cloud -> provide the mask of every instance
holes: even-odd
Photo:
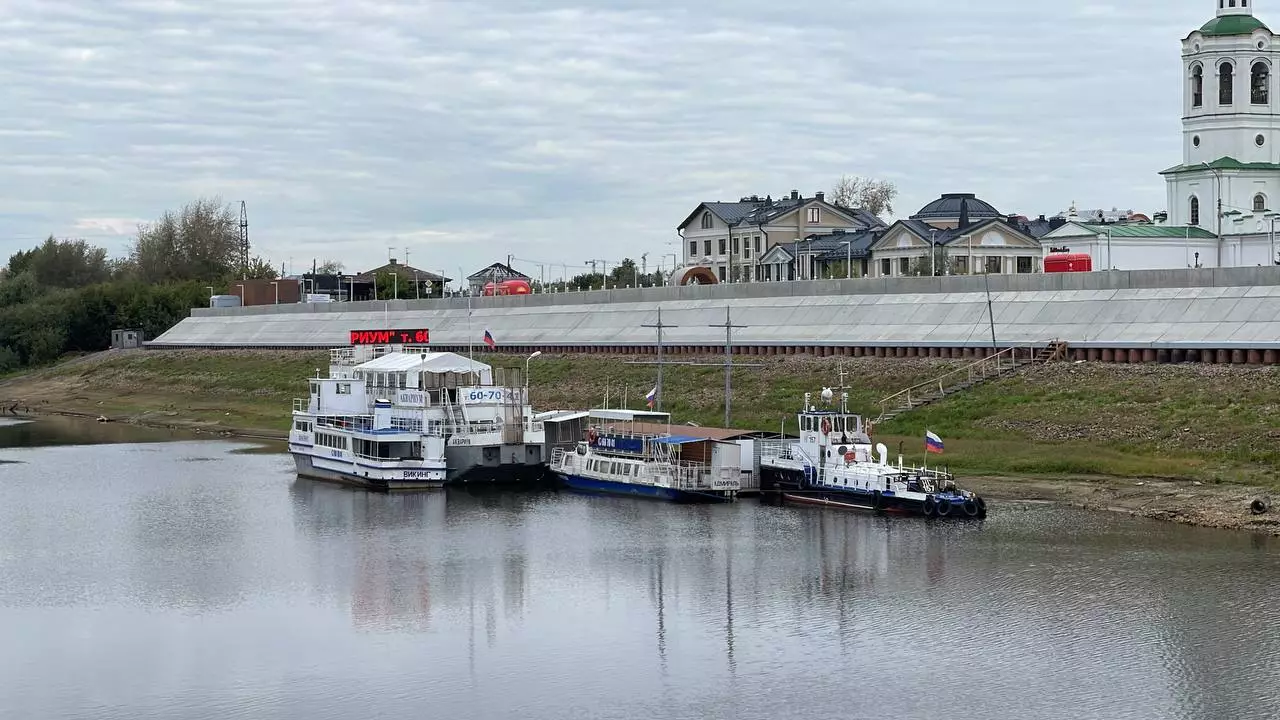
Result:
[[[1083,206],[1162,208],[1166,191],[1156,171],[1179,162],[1181,152],[1179,38],[1208,18],[1209,6],[1134,0],[1121,9],[1099,2],[1038,3],[990,0],[975,7],[939,0],[910,3],[847,3],[808,14],[769,0],[619,0],[605,4],[568,0],[364,0],[356,4],[326,0],[121,0],[102,4],[6,0],[0,6],[0,219],[0,254],[27,246],[25,238],[83,233],[119,253],[128,240],[111,221],[155,217],[203,194],[247,203],[254,250],[277,262],[319,254],[358,269],[385,261],[387,245],[409,246],[416,265],[481,267],[510,253],[545,268],[674,251],[675,226],[699,201],[825,189],[843,173],[892,178],[902,191],[897,208],[908,212],[944,192],[973,191],[1003,210],[1030,215],[1057,212],[1076,199]]]
[[[127,236],[135,234],[139,225],[146,224],[146,220],[139,218],[82,218],[74,223],[73,230],[82,231],[92,234],[110,233],[108,234]]]

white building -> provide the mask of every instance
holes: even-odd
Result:
[[[1216,16],[1182,41],[1183,95],[1183,162],[1162,172],[1168,187],[1168,215],[1155,226],[1091,224],[1085,216],[1042,237],[1045,247],[1057,246],[1091,254],[1095,269],[1144,269],[1270,265],[1278,261],[1273,225],[1280,212],[1280,111],[1280,93],[1275,65],[1280,58],[1280,46],[1267,26],[1253,15],[1255,3],[1248,0],[1213,0]]]
[[[956,274],[1026,274],[1042,272],[1042,245],[1016,216],[1006,216],[988,203],[969,193],[948,193],[926,205],[907,219],[894,223],[870,247],[870,276],[887,277]]]

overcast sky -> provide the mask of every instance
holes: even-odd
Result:
[[[247,202],[254,252],[299,271],[314,258],[341,260],[349,270],[364,270],[409,247],[411,264],[455,276],[514,254],[519,268],[537,277],[540,263],[573,264],[649,253],[649,266],[678,249],[675,227],[700,201],[828,189],[843,172],[892,179],[901,190],[894,214],[903,217],[943,192],[973,191],[1005,213],[1054,214],[1069,205],[1163,210],[1166,192],[1158,170],[1180,163],[1180,38],[1213,16],[1215,0],[1043,0],[854,0],[806,5],[775,0],[613,0],[588,3],[571,0],[0,0],[0,251],[5,256],[50,234],[85,237],[121,254],[137,224],[202,195]]]

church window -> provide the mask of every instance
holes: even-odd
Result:
[[[1254,104],[1267,104],[1269,101],[1269,69],[1266,63],[1259,61],[1252,66],[1251,79],[1251,102]]]
[[[1267,210],[1266,205],[1266,197],[1260,193],[1254,196],[1253,201],[1253,212],[1264,212]]]
[[[1201,107],[1203,104],[1203,67],[1197,64],[1192,71],[1191,85],[1192,107]]]
[[[1199,147],[1200,145],[1200,138],[1197,134],[1197,136],[1193,136],[1192,141],[1193,146],[1195,147]]]
[[[1193,196],[1190,200],[1190,211],[1189,224],[1193,226],[1198,226],[1200,223],[1200,204],[1198,198]]]
[[[1231,105],[1233,97],[1233,67],[1230,62],[1223,62],[1219,67],[1219,104],[1224,105]]]
[[[701,219],[701,229],[709,229],[713,227],[713,220],[711,212],[704,212]]]

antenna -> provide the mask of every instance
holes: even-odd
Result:
[[[241,202],[239,226],[239,258],[242,271],[242,279],[247,279],[247,271],[249,264],[249,255],[250,251],[249,236],[249,226],[247,216],[247,209],[246,202],[242,200]]]

